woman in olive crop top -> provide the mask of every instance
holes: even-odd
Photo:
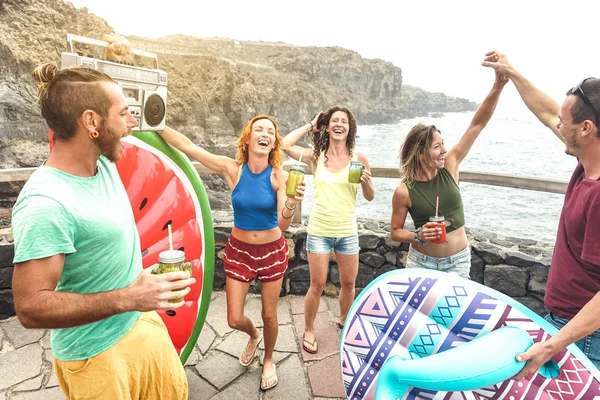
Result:
[[[300,157],[313,168],[315,186],[315,203],[312,209],[307,230],[306,249],[308,258],[310,275],[310,286],[306,295],[304,304],[305,332],[303,338],[303,349],[309,353],[317,353],[318,345],[314,330],[314,324],[319,307],[320,298],[327,280],[331,251],[335,252],[340,278],[340,319],[337,324],[342,327],[355,295],[355,281],[358,273],[359,261],[359,249],[356,216],[356,201],[359,185],[365,199],[369,201],[373,200],[375,192],[366,155],[356,151],[354,147],[357,129],[356,121],[352,113],[346,108],[334,107],[315,116],[313,120],[285,136],[283,142],[286,153],[296,160]],[[356,170],[360,177],[359,183],[349,182],[349,170],[352,160],[362,164],[362,170]],[[294,145],[299,139],[310,133],[313,139],[314,149],[303,148]]]
[[[456,145],[447,152],[439,130],[433,125],[416,124],[409,132],[400,150],[400,171],[402,182],[395,190],[392,200],[392,213],[390,231],[392,240],[410,243],[406,267],[421,267],[440,270],[469,278],[471,254],[464,226],[464,217],[462,201],[458,185],[459,179],[459,165],[466,156],[480,133],[493,115],[501,92],[508,79],[497,73],[491,90],[476,112],[467,130]],[[447,232],[445,243],[432,243],[441,239],[442,229],[433,222],[429,222],[429,217],[434,216],[436,208],[436,198],[439,198],[438,215],[444,216],[444,223]],[[416,229],[413,233],[404,228],[407,213],[411,214]]]
[[[234,212],[234,226],[223,254],[224,267],[226,276],[227,319],[230,327],[245,332],[250,337],[238,360],[244,366],[249,366],[254,359],[256,351],[263,337],[261,333],[244,313],[244,305],[251,281],[258,279],[261,285],[263,327],[265,344],[261,389],[266,390],[273,388],[278,382],[273,356],[273,352],[278,332],[277,306],[283,279],[288,263],[289,253],[286,239],[282,235],[282,231],[288,229],[297,204],[303,200],[304,184],[298,187],[299,195],[293,198],[286,197],[285,188],[288,173],[280,168],[283,162],[282,141],[275,120],[262,114],[251,119],[242,130],[237,142],[237,153],[235,159],[213,154],[195,145],[185,136],[167,127],[161,135],[168,143],[200,162],[210,169],[223,175],[232,193],[232,204]]]

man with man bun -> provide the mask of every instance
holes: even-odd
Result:
[[[32,175],[23,188],[13,209],[12,224],[15,248],[13,283],[14,305],[19,319],[25,328],[50,329],[55,370],[62,390],[69,399],[187,399],[188,392],[186,375],[163,322],[155,310],[163,308],[177,308],[184,304],[167,302],[188,293],[195,280],[182,271],[153,276],[150,268],[142,270],[140,242],[129,200],[114,164],[120,157],[123,147],[120,140],[131,133],[136,124],[120,87],[105,73],[82,67],[71,67],[59,71],[55,65],[43,64],[32,73],[39,85],[38,99],[43,117],[54,132],[54,146],[46,162]]]

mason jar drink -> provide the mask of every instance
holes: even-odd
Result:
[[[304,178],[305,172],[303,166],[299,165],[295,165],[290,167],[290,171],[287,179],[286,192],[287,197],[294,197],[298,195],[297,190],[298,186],[302,185]]]
[[[351,183],[356,183],[356,184],[360,183],[361,175],[362,175],[363,167],[362,163],[359,161],[351,161],[350,164],[349,168],[348,181]]]
[[[184,262],[185,258],[184,252],[180,250],[167,250],[159,253],[159,265],[155,273],[158,274],[181,271],[187,272],[190,277],[192,276],[192,265],[188,262]],[[176,299],[169,300],[170,303],[177,303],[181,302],[185,298],[181,297]],[[179,290],[184,290],[182,289],[176,289]]]
[[[446,229],[445,220],[444,216],[431,216],[429,219],[430,222],[435,222],[436,224],[435,228],[440,228],[441,232],[440,236],[435,239],[431,240],[431,243],[439,244],[443,244],[446,243]]]

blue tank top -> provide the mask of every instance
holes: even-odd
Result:
[[[259,174],[255,174],[250,171],[246,162],[242,167],[242,172],[239,181],[232,192],[231,198],[234,216],[234,225],[238,228],[245,230],[268,230],[278,226],[277,203],[277,193],[272,189],[271,178],[272,166],[269,164],[267,168]]]

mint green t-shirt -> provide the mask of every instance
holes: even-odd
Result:
[[[114,164],[101,156],[97,164],[98,172],[95,176],[86,178],[74,176],[54,168],[43,166],[34,172],[23,188],[13,209],[12,222],[15,250],[14,264],[59,254],[66,254],[64,268],[55,291],[85,294],[116,290],[127,286],[135,280],[142,270],[140,242],[129,200]],[[95,322],[71,328],[51,330],[51,343],[54,355],[57,359],[65,361],[88,359],[109,348],[130,330],[141,314],[137,312],[126,312]]]

